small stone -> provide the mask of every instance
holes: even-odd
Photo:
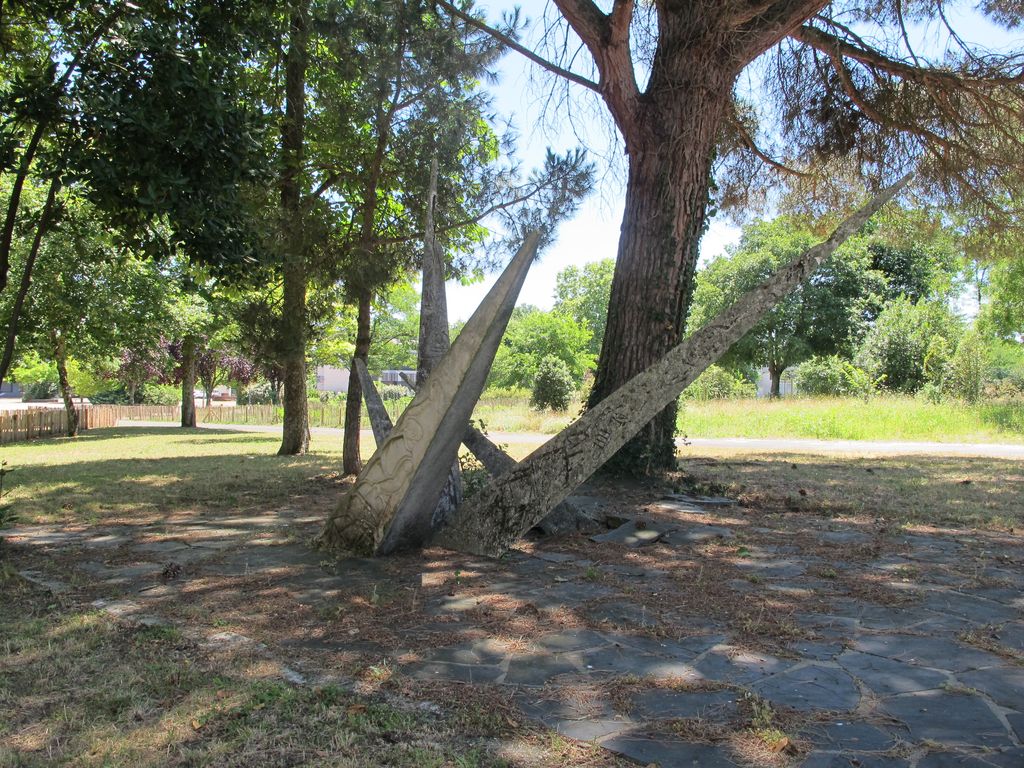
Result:
[[[599,543],[614,543],[633,548],[645,546],[657,542],[666,534],[666,530],[648,526],[642,526],[636,521],[631,521],[607,533],[589,537],[593,541]]]

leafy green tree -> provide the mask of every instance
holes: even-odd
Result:
[[[619,133],[626,158],[626,197],[608,320],[591,400],[594,405],[660,358],[683,337],[701,237],[716,208],[745,206],[752,196],[788,177],[826,205],[835,168],[851,168],[874,185],[879,177],[898,178],[920,161],[918,184],[925,194],[985,201],[974,209],[1012,223],[1017,212],[1008,203],[1019,175],[1024,134],[1014,130],[1024,114],[1024,87],[1019,78],[1019,46],[993,53],[988,39],[972,44],[964,30],[951,29],[952,3],[860,2],[699,0],[685,3],[576,0],[554,0],[555,11],[543,19],[540,51],[517,42],[515,30],[491,30],[557,77],[566,89],[579,89],[605,108]],[[649,467],[675,469],[675,413],[672,405],[623,450],[610,468],[642,474]],[[1019,4],[1005,0],[971,5],[986,21],[1010,33],[1019,25]],[[910,29],[935,30],[941,41],[930,50],[922,50]],[[445,13],[471,15],[448,0],[436,0]],[[593,119],[587,109],[572,109],[581,121]]]
[[[419,295],[414,285],[408,282],[400,282],[375,303],[371,332],[372,343],[368,360],[368,368],[371,373],[378,374],[383,370],[405,369],[416,370],[419,327]]]
[[[871,258],[863,237],[848,242],[804,284],[766,313],[765,317],[722,359],[725,365],[767,367],[770,376],[772,397],[779,397],[781,377],[785,370],[814,355],[850,354],[864,331],[866,299],[874,291],[884,290],[885,283],[881,275],[870,268]],[[770,222],[760,222],[746,228],[739,244],[726,255],[713,260],[698,274],[689,323],[691,331],[698,329],[745,293],[816,242],[813,233],[794,225],[792,220],[780,218]]]
[[[922,301],[915,303],[901,296],[887,305],[863,341],[856,355],[855,363],[870,373],[885,388],[895,392],[913,393],[920,389],[928,379],[925,363],[929,349],[935,349],[933,338],[942,337],[945,348],[955,348],[963,332],[961,321],[953,315],[944,302]]]
[[[118,247],[89,203],[76,197],[69,197],[65,202],[61,222],[42,246],[35,270],[36,286],[25,309],[25,328],[19,340],[23,349],[36,351],[42,359],[52,361],[56,368],[60,393],[68,413],[68,434],[77,435],[78,419],[73,403],[72,360],[84,367],[94,367],[105,363],[114,351],[127,346],[157,345],[160,331],[171,324],[170,300],[174,292],[165,274],[148,261],[141,260]]]
[[[610,258],[586,264],[581,268],[574,266],[569,267],[557,274],[555,290],[556,296],[555,311],[571,315],[579,325],[589,328],[592,334],[589,351],[596,358],[600,353],[608,311],[608,305],[614,268],[614,260]]]
[[[545,358],[552,357],[562,361],[578,389],[586,371],[593,365],[593,357],[588,350],[592,332],[571,317],[557,312],[546,312],[530,305],[514,309],[504,337],[495,357],[489,379],[490,386],[532,388],[540,365]]]

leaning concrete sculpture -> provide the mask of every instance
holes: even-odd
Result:
[[[537,251],[539,233],[530,233],[514,258],[461,332],[449,350],[361,472],[354,485],[330,516],[318,540],[322,547],[362,554],[382,554],[406,547],[420,546],[431,537],[433,512],[457,454],[467,424],[481,392],[525,277]]]
[[[480,555],[499,556],[607,461],[610,457],[760,320],[764,312],[801,284],[846,240],[909,181],[909,175],[872,198],[864,207],[840,224],[829,239],[805,252],[667,353],[660,361],[640,373],[469,501],[461,506],[447,527],[434,536],[436,545]]]

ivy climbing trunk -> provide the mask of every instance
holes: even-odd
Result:
[[[589,405],[594,406],[660,358],[682,338],[692,288],[700,238],[705,228],[709,176],[714,148],[730,90],[708,86],[699,102],[668,101],[657,118],[638,125],[629,147],[629,171],[625,204],[605,334]],[[606,472],[641,475],[656,470],[675,468],[676,405],[672,402],[647,425],[605,465]]]
[[[308,450],[310,438],[308,415],[306,357],[306,312],[307,268],[301,185],[303,176],[305,100],[306,96],[307,36],[306,1],[302,0],[291,5],[289,21],[289,42],[285,67],[285,115],[281,127],[283,167],[280,179],[280,195],[284,240],[281,357],[284,390],[282,440],[278,455],[302,455]]]

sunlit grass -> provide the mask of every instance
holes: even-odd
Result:
[[[954,402],[932,403],[912,397],[878,396],[866,400],[857,398],[797,398],[687,402],[681,410],[678,421],[679,432],[691,437],[798,438],[834,440],[973,442],[1024,443],[1024,403],[987,403],[972,405]]]
[[[165,516],[190,506],[213,510],[283,503],[296,495],[309,493],[316,479],[338,475],[341,469],[341,442],[338,436],[313,435],[313,451],[302,457],[277,457],[280,437],[273,433],[243,433],[205,429],[191,430],[170,427],[94,430],[73,439],[47,439],[3,446],[2,457],[14,471],[5,479],[10,494],[5,498],[21,522],[96,522],[118,518],[136,521],[144,517]],[[363,448],[367,456],[373,447],[371,440]]]

